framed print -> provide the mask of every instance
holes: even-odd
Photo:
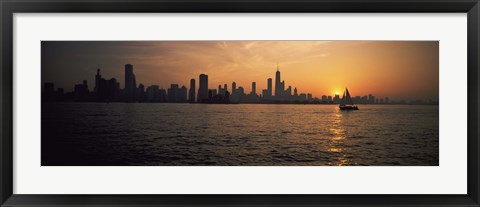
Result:
[[[2,1],[2,55],[1,202],[1,206],[136,206],[140,205],[163,206],[365,206],[371,205],[432,206],[479,206],[478,175],[478,47],[478,1],[336,1],[178,1],[72,1],[35,1]]]
[[[42,81],[43,87],[41,117],[41,166],[330,166],[353,165],[376,166],[439,166],[438,58],[439,41],[187,41],[109,41],[42,41]],[[385,87],[391,87],[388,95],[397,95],[395,99],[370,93],[363,96],[355,96],[353,89],[368,91],[362,88],[365,82],[372,79]],[[97,58],[103,59],[105,66],[94,69],[90,79],[77,84],[75,79]],[[137,61],[137,65],[125,64],[120,70],[124,80],[123,84],[115,78],[104,77],[103,74],[117,74],[119,69],[114,61],[129,61]],[[279,56],[288,63],[280,69],[279,63],[268,70],[268,63]],[[351,92],[347,88],[333,87],[333,91],[329,93],[330,86],[342,81],[348,82]],[[353,63],[345,65],[336,58],[342,54]],[[200,75],[191,70],[201,65],[207,68]],[[131,57],[142,52],[141,59],[151,59],[151,62],[138,60]],[[332,73],[337,73],[345,67],[341,77],[328,77]],[[117,52],[126,56],[110,58],[110,54]],[[385,134],[390,140],[381,139],[375,134]],[[187,59],[192,61],[175,63],[175,59]],[[240,65],[243,61],[259,66]],[[308,77],[325,77],[321,84],[316,82],[322,79]],[[392,68],[391,72],[383,68],[385,64]],[[206,56],[198,51],[211,51]],[[359,78],[369,71],[368,78]],[[141,76],[153,78],[141,80]],[[249,60],[256,57],[262,60]],[[301,91],[307,89],[318,91]]]

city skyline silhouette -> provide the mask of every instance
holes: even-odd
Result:
[[[286,81],[285,90],[291,85],[291,95],[296,87],[299,93],[309,94],[320,99],[323,95],[330,96],[343,93],[345,87],[349,87],[352,92],[352,96],[362,96],[373,94],[383,98],[388,97],[397,101],[405,100],[409,101],[428,100],[438,101],[438,42],[363,42],[357,41],[341,42],[340,46],[335,42],[338,47],[363,47],[383,51],[390,47],[392,55],[398,54],[398,61],[409,61],[412,57],[404,57],[400,54],[408,53],[412,56],[420,50],[426,50],[426,55],[430,57],[415,64],[424,65],[415,69],[408,68],[410,72],[395,71],[393,79],[384,78],[379,81],[378,76],[389,76],[392,72],[386,69],[361,72],[362,65],[348,69],[356,71],[353,80],[338,81],[352,84],[335,84],[329,87],[321,87],[322,83],[327,84],[335,79],[352,79],[348,72],[322,68],[314,71],[320,71],[332,74],[328,76],[318,76],[311,74],[311,69],[297,69],[300,63],[315,61],[337,56],[332,50],[332,42],[318,41],[218,41],[206,42],[184,41],[154,42],[84,42],[80,45],[76,42],[43,41],[42,46],[42,84],[49,82],[54,83],[56,88],[63,88],[64,92],[74,91],[74,86],[85,80],[92,91],[96,81],[92,74],[97,68],[101,69],[102,76],[109,79],[114,77],[123,90],[125,85],[123,64],[131,64],[135,66],[136,86],[142,84],[145,88],[155,85],[166,90],[173,84],[186,87],[189,94],[192,77],[195,81],[198,88],[200,74],[207,74],[209,78],[209,89],[219,90],[217,86],[231,85],[235,81],[248,95],[252,90],[252,82],[255,82],[256,94],[262,95],[262,90],[268,88],[268,78],[273,79],[275,84],[275,68],[279,62],[283,77]],[[292,51],[295,46],[313,47],[321,47],[322,49],[309,50],[310,59],[297,61],[297,63],[277,61],[271,65],[262,67],[255,71],[239,66],[236,70],[232,68],[209,72],[201,67],[192,67],[188,73],[182,73],[187,69],[176,69],[174,62],[199,62],[187,55],[179,59],[172,59],[171,53],[176,53],[179,49],[173,49],[176,43],[180,44],[183,52],[187,48],[194,49],[197,44],[212,46],[206,53],[213,53],[216,47],[226,47],[237,44],[236,48],[230,50],[248,50],[263,44],[274,44],[287,45]],[[143,59],[145,61],[104,63],[98,59],[109,60],[123,59],[116,53],[134,54],[132,59]],[[271,60],[265,60],[256,53],[257,60],[251,58],[244,62],[232,59],[231,64],[254,64],[260,62],[266,65]],[[152,57],[163,59],[156,68],[147,68],[143,62],[150,62]],[[381,81],[392,82],[402,82],[388,92],[389,84],[381,85]],[[164,55],[158,55],[152,46],[161,43]],[[357,58],[346,58],[343,62],[359,63]],[[381,65],[385,68],[393,63],[379,61],[376,65]],[[119,52],[108,53],[111,46],[115,46]],[[214,65],[217,61],[216,57],[210,57],[209,62]],[[166,69],[161,64],[171,65],[171,69]],[[103,52],[100,58],[92,54]],[[69,60],[65,67],[57,68],[65,64],[65,60]],[[411,85],[421,85],[413,90]],[[76,63],[85,58],[89,60]],[[356,55],[362,55],[355,52],[350,52]],[[145,51],[139,53],[138,48]],[[126,48],[132,52],[125,52]],[[94,50],[99,47],[104,49]],[[117,67],[122,63],[122,68]],[[276,45],[272,49],[280,46]],[[196,51],[201,53],[206,51]],[[235,55],[226,56],[236,57]]]
[[[62,88],[55,88],[55,84],[51,82],[45,82],[43,87],[42,100],[48,102],[54,101],[101,102],[157,102],[180,103],[208,103],[221,104],[244,103],[283,104],[289,103],[312,104],[339,104],[344,97],[345,91],[341,97],[339,92],[333,96],[329,95],[323,95],[320,97],[315,97],[310,93],[303,93],[290,85],[286,88],[287,83],[282,78],[278,63],[274,83],[272,78],[267,79],[267,88],[261,89],[261,93],[257,93],[256,81],[251,83],[251,92],[246,92],[243,86],[237,86],[236,81],[232,82],[229,88],[227,83],[218,85],[218,88],[210,88],[207,74],[200,74],[198,78],[198,92],[195,78],[190,79],[190,85],[188,89],[185,85],[179,86],[179,84],[171,83],[168,89],[161,88],[157,85],[146,86],[140,83],[138,86],[133,64],[125,64],[124,73],[125,86],[122,89],[119,82],[114,78],[107,79],[101,76],[101,68],[97,68],[93,90],[89,89],[88,81],[84,80],[80,83],[75,85],[73,91],[67,92]],[[371,94],[363,96],[353,96],[352,99],[356,104],[439,104],[434,100],[426,100],[418,99],[413,101],[399,100],[392,100],[388,97],[377,97]]]

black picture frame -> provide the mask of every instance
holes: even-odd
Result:
[[[480,6],[478,0],[335,0],[232,0],[228,1],[208,0],[89,0],[82,1],[52,0],[0,0],[1,20],[1,43],[0,60],[2,68],[0,73],[1,87],[0,93],[1,135],[0,146],[1,150],[0,159],[0,200],[1,206],[435,206],[480,206],[479,195],[479,130],[478,125],[479,109],[479,50],[480,46],[479,39]],[[200,13],[256,13],[260,12],[271,13],[315,13],[319,12],[344,13],[467,13],[468,35],[468,169],[468,193],[464,195],[282,195],[25,195],[13,194],[13,107],[13,13],[135,13],[153,13],[157,12],[174,13],[185,13],[189,12]]]

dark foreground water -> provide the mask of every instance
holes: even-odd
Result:
[[[42,108],[42,166],[55,165],[141,165],[188,166],[195,165],[274,166],[310,165],[314,166],[333,165],[371,165],[376,166],[395,165],[399,166],[418,165],[439,165],[439,113],[438,106],[417,106],[371,105],[361,106],[359,111],[339,111],[337,105],[254,105],[246,104],[222,105],[137,103],[43,103]]]

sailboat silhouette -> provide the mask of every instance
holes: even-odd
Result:
[[[354,104],[352,99],[351,98],[350,94],[348,90],[348,88],[346,88],[346,91],[344,93],[339,106],[340,110],[359,110],[357,106],[355,105]]]

